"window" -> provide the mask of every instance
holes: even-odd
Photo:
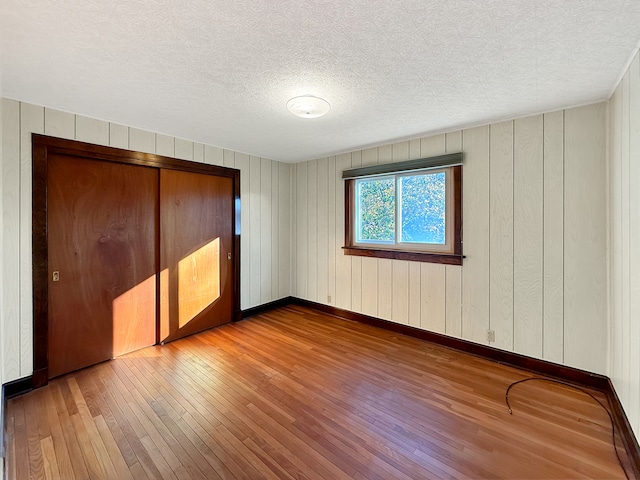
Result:
[[[386,165],[379,165],[343,171],[345,181],[346,217],[345,254],[453,264],[462,264],[461,219],[461,153]]]

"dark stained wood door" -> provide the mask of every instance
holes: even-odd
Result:
[[[160,340],[164,342],[173,340],[232,321],[234,312],[233,241],[234,196],[233,178],[227,177],[161,169],[160,177]]]
[[[158,169],[56,154],[49,157],[48,178],[49,312],[48,317],[49,377],[54,377],[156,343],[156,269]],[[58,279],[54,281],[55,271]]]

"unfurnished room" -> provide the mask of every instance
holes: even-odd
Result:
[[[0,464],[0,479],[499,479],[640,478],[640,2],[636,0],[450,1],[440,0],[192,1],[0,1]]]

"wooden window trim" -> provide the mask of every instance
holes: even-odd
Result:
[[[390,249],[356,246],[354,239],[353,225],[355,208],[354,201],[354,195],[355,179],[345,179],[345,245],[342,252],[347,255],[371,257],[455,265],[462,265],[463,256],[462,251],[462,166],[458,165],[450,167],[453,178],[453,219],[454,223],[453,232],[453,253],[438,253],[419,251]]]

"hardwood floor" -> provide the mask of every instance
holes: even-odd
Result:
[[[372,327],[332,317],[303,307],[288,306],[165,345],[147,348],[54,380],[48,386],[8,401],[6,416],[6,472],[9,479],[45,478],[182,479],[287,479],[578,478],[625,478],[611,445],[611,427],[606,412],[585,394],[563,386],[534,381],[515,386],[509,395],[514,414],[509,416],[505,403],[505,390],[511,382],[532,376],[526,372]]]

